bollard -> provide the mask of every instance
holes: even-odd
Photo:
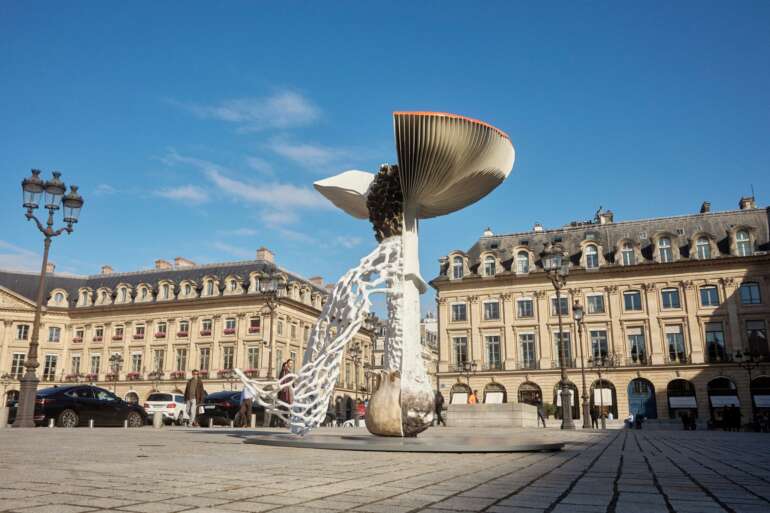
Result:
[[[128,420],[124,420],[123,426],[125,430],[126,429],[128,428]]]
[[[213,418],[209,418],[208,428],[209,426],[209,428],[213,428]]]
[[[1,408],[0,409],[0,429],[4,428],[8,425],[8,421],[9,413],[10,409],[7,407],[3,407]]]
[[[234,421],[232,420],[230,420],[229,426],[231,429],[234,428]]]
[[[256,428],[256,414],[252,413],[251,416],[250,423],[250,427],[252,428]]]
[[[155,412],[153,415],[153,428],[157,429],[161,428],[163,424],[163,420],[162,413],[160,412]]]
[[[94,421],[93,419],[89,419],[89,428],[92,429],[94,428]]]
[[[50,418],[49,420],[48,427],[50,428],[54,428],[55,426],[55,420],[54,418]]]

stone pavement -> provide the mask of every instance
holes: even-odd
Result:
[[[97,511],[163,513],[184,512],[207,513],[264,512],[456,513],[464,510],[506,513],[682,512],[686,513],[737,512],[770,512],[770,435],[746,433],[659,431],[562,432],[555,429],[514,431],[521,439],[569,442],[564,451],[556,453],[467,455],[342,452],[244,445],[244,431],[220,429],[74,429],[0,429],[0,512],[51,513],[75,513]],[[428,432],[438,437],[453,430],[435,428]],[[473,430],[480,437],[485,431]]]

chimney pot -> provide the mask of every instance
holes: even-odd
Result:
[[[55,263],[51,262],[47,262],[46,267],[46,273],[54,273],[55,269]]]
[[[195,267],[196,263],[190,260],[183,257],[176,257],[174,260],[174,266],[177,268],[186,268]]]
[[[710,202],[706,201],[704,201],[701,206],[700,209],[700,213],[708,213],[710,212],[711,204]]]
[[[544,230],[543,226],[539,223],[535,223],[533,229],[533,231],[538,232],[543,232]]]
[[[114,272],[114,271],[112,267],[108,265],[102,265],[101,268],[100,274],[104,275],[111,274]]]
[[[256,254],[256,259],[271,263],[275,263],[274,257],[274,253],[264,246],[257,249]]]
[[[312,276],[314,277],[310,277],[308,281],[315,286],[322,288],[324,283],[323,277],[319,276]]]
[[[155,269],[158,270],[167,270],[172,268],[172,266],[168,261],[161,259],[157,259],[159,260],[155,260]]]
[[[742,197],[739,202],[739,206],[741,210],[753,209],[756,208],[755,200],[754,196],[748,196],[746,197]]]

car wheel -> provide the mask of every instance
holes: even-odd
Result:
[[[140,414],[136,412],[130,412],[127,417],[128,427],[135,428],[142,427],[143,423],[143,420]]]
[[[79,422],[79,416],[74,410],[70,409],[66,409],[59,414],[57,418],[57,425],[60,427],[69,428],[73,428],[78,426]]]

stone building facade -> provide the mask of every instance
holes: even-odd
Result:
[[[611,212],[599,212],[593,221],[571,223],[563,228],[547,230],[536,224],[532,231],[498,236],[488,231],[467,252],[454,251],[441,259],[439,276],[430,282],[437,291],[439,330],[439,390],[462,402],[469,387],[478,391],[481,400],[560,403],[555,391],[560,381],[557,308],[562,309],[564,358],[574,396],[573,417],[579,418],[584,377],[590,405],[621,418],[636,412],[651,418],[676,418],[683,409],[696,413],[701,420],[719,420],[724,405],[737,404],[745,419],[770,407],[770,364],[759,363],[750,372],[738,364],[735,352],[752,353],[765,362],[768,354],[767,330],[770,319],[770,239],[767,232],[770,209],[756,208],[753,198],[741,198],[739,210],[713,213],[705,202],[699,214],[615,223]],[[542,267],[541,254],[547,242],[561,244],[569,255],[570,272],[558,306],[555,291]],[[573,303],[584,306],[585,318],[579,325],[573,318]],[[601,386],[595,362],[606,362]]]
[[[153,270],[118,273],[108,266],[103,266],[99,275],[77,276],[58,274],[49,269],[40,335],[38,376],[42,387],[67,382],[89,382],[113,390],[123,398],[143,402],[151,391],[183,390],[192,369],[201,369],[207,392],[240,387],[229,369],[240,368],[253,377],[264,378],[277,375],[283,362],[291,357],[296,369],[300,366],[311,327],[319,316],[328,294],[320,278],[304,279],[276,266],[272,252],[261,247],[255,260],[202,265],[178,257],[173,263],[158,259]],[[4,375],[9,397],[17,393],[32,330],[38,274],[0,270],[0,375]],[[352,355],[345,353],[335,397],[351,397],[355,392],[355,372],[359,372],[359,383],[366,383],[361,366],[353,365]],[[273,323],[259,284],[272,270],[277,272],[286,289],[278,299]],[[349,349],[356,348],[358,357],[366,361],[371,360],[374,332],[362,329]],[[112,355],[119,355],[122,362],[118,368]]]

